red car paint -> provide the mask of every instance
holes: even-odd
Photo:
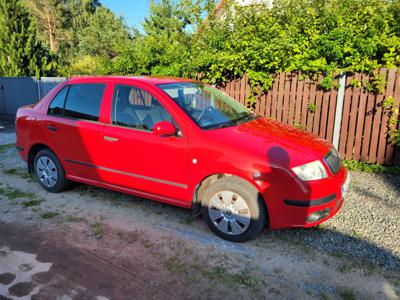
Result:
[[[267,208],[270,228],[307,227],[314,226],[333,216],[342,206],[342,187],[347,175],[346,169],[342,166],[336,175],[332,174],[323,159],[332,147],[330,143],[302,130],[268,119],[259,118],[239,125],[218,129],[204,130],[197,126],[183,110],[166,94],[156,85],[180,82],[188,80],[141,77],[81,77],[70,79],[59,85],[37,104],[23,107],[18,110],[16,122],[17,136],[17,147],[22,158],[27,162],[29,153],[34,145],[43,144],[52,150],[61,161],[68,179],[136,195],[191,209],[197,186],[206,178],[215,174],[229,174],[238,176],[254,185],[262,195]],[[158,100],[171,115],[178,125],[182,133],[182,137],[174,136],[163,137],[148,132],[112,125],[110,120],[113,95],[115,84],[131,85],[145,90]],[[98,122],[64,118],[47,115],[47,110],[51,101],[64,86],[79,83],[101,83],[106,85]],[[326,169],[328,177],[320,180],[301,181],[290,168],[313,161],[320,159]],[[306,207],[286,205],[284,199],[308,200],[311,202],[329,195],[334,195],[334,199],[328,203]],[[330,206],[331,212],[328,217],[311,224],[306,222],[307,215]],[[47,128],[56,125],[59,131],[52,131]],[[119,140],[117,142],[107,140],[108,136]],[[83,162],[81,164],[70,163],[71,161]],[[95,169],[89,165],[101,166]]]

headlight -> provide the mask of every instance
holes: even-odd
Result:
[[[326,169],[325,168],[321,162],[321,161],[317,160],[303,165],[292,168],[294,172],[301,180],[306,181],[322,179],[327,177]]]

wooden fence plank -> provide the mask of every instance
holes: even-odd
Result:
[[[235,99],[241,103],[240,98],[240,80],[236,79],[234,81],[234,89],[233,94]]]
[[[279,80],[279,76],[276,76],[274,80],[272,93],[271,104],[271,118],[276,119],[277,119],[277,104],[278,92]]]
[[[246,89],[245,94],[245,103],[247,104],[248,101],[247,101],[249,98],[251,93],[251,89],[249,83],[248,84],[248,79],[247,75],[245,75],[246,81],[245,79],[246,86],[245,84]],[[247,105],[246,106],[247,108]]]
[[[360,97],[359,102],[358,113],[356,129],[355,137],[354,150],[353,159],[356,160],[360,160],[361,156],[361,148],[363,140],[363,130],[365,121],[366,111],[367,96],[368,96],[367,92],[362,89],[360,91]],[[369,79],[366,75],[362,75],[361,78],[362,83],[365,79]]]
[[[400,166],[400,146],[395,146],[395,155],[393,164],[397,166]],[[400,123],[399,121],[398,128],[397,130],[400,131]]]
[[[311,111],[308,107],[309,104],[315,104],[316,102],[316,86],[315,82],[312,82],[310,88],[310,92],[309,101],[307,104],[307,130],[311,132],[312,132],[313,128],[313,121],[314,115],[315,113]]]
[[[257,100],[257,106],[256,114],[258,114],[262,116],[265,116],[265,105],[266,99],[266,95],[265,93],[258,97]]]
[[[395,146],[390,139],[390,137],[388,137],[388,142],[386,147],[385,162],[386,165],[390,165],[394,163],[395,157]],[[394,105],[399,105],[400,103],[400,68],[397,68],[397,71],[395,77],[395,81],[393,89],[393,93],[392,95],[394,98]],[[391,95],[386,95],[389,96]]]
[[[304,89],[302,101],[301,116],[301,123],[303,128],[306,129],[307,127],[307,115],[309,99],[310,87],[310,83],[309,79],[306,79],[304,82]]]
[[[295,116],[294,121],[294,125],[298,126],[301,122],[301,110],[302,106],[303,88],[304,80],[300,80],[300,74],[297,74],[297,80],[296,99]]]
[[[316,99],[315,103],[316,105],[313,122],[313,127],[312,132],[317,135],[319,134],[320,121],[321,117],[322,107],[322,103],[323,91],[318,85],[319,82],[322,81],[323,77],[321,74],[318,78],[318,81],[315,83],[317,91],[316,92]]]
[[[381,127],[378,139],[379,141],[377,153],[377,162],[382,165],[385,161],[385,157],[386,147],[389,142],[388,137],[388,124],[390,109],[385,109],[381,103],[382,109]],[[393,92],[395,80],[395,69],[388,69],[387,82],[385,93],[383,96],[383,102],[387,97],[393,96]]]
[[[291,73],[291,79],[290,92],[289,103],[289,107],[288,124],[293,125],[294,123],[294,117],[296,104],[297,84],[297,74],[295,73]]]
[[[333,89],[330,94],[330,99],[328,113],[327,130],[326,137],[328,141],[333,142],[333,135],[335,119],[336,107],[337,97],[338,91],[337,89]]]
[[[324,91],[323,94],[321,106],[321,117],[319,126],[319,130],[318,135],[321,137],[326,139],[327,138],[326,131],[328,120],[328,110],[330,103],[330,98],[331,92],[329,91]]]
[[[373,163],[377,162],[377,154],[379,139],[379,134],[382,121],[382,102],[384,98],[382,94],[378,94],[376,98],[375,105],[375,111],[373,119],[372,131],[370,147],[368,161]],[[383,68],[380,71],[380,75],[386,78],[387,69]]]
[[[376,95],[374,94],[369,93],[367,96],[367,104],[364,129],[361,153],[361,161],[368,161],[369,152],[371,140],[372,126],[374,111],[375,107],[374,109]]]
[[[272,92],[273,91],[269,90],[266,96],[266,102],[265,117],[266,117],[270,118],[271,116],[271,106]]]
[[[291,74],[289,73],[285,73],[285,84],[283,102],[282,121],[282,122],[286,124],[288,123],[289,107],[290,95],[291,81],[291,77],[290,79]]]
[[[232,83],[230,80],[226,85],[224,89],[224,93],[225,92],[230,96],[232,96],[231,89],[232,91]]]
[[[286,73],[282,72],[279,77],[279,86],[278,90],[277,107],[277,119],[278,121],[282,121],[282,116],[283,102],[284,94],[285,78],[285,74]]]

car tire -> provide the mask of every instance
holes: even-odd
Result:
[[[48,191],[53,193],[57,193],[62,191],[66,189],[69,185],[69,181],[65,177],[65,172],[60,162],[56,156],[53,152],[47,149],[43,149],[38,152],[35,157],[34,162],[34,172],[37,179],[44,189]]]
[[[265,205],[257,189],[250,183],[237,177],[231,176],[227,176],[215,182],[206,188],[202,196],[202,214],[210,229],[219,236],[227,240],[235,242],[243,242],[254,238],[265,228],[267,220],[267,214]]]

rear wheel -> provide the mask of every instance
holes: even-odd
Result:
[[[36,154],[34,162],[34,169],[36,177],[40,183],[47,191],[56,193],[62,191],[68,186],[68,182],[65,177],[65,173],[63,167],[54,153],[47,149],[43,149]]]
[[[204,192],[202,198],[202,211],[203,217],[213,232],[225,239],[236,242],[241,242],[249,240],[257,236],[266,225],[266,210],[265,205],[259,194],[257,189],[248,182],[232,176],[228,176],[217,181],[208,187]]]

